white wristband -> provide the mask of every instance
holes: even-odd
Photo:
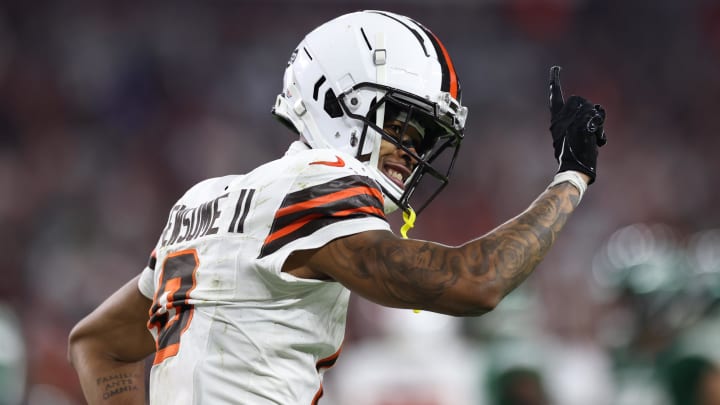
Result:
[[[558,184],[565,182],[571,183],[574,187],[578,189],[579,193],[579,198],[578,202],[581,200],[587,188],[587,183],[583,179],[578,172],[574,171],[565,171],[555,175],[553,181],[549,184],[548,189]]]

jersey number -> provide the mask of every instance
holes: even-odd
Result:
[[[159,364],[167,358],[174,356],[178,353],[181,335],[187,330],[193,317],[194,305],[190,304],[190,294],[196,285],[195,273],[199,265],[196,249],[190,249],[175,252],[168,255],[161,268],[160,285],[156,292],[150,312],[150,318],[148,324],[148,329],[155,329],[156,343],[156,354],[152,365]]]

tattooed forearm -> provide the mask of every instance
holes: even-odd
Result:
[[[457,261],[448,256],[450,252],[448,247],[417,240],[401,240],[388,233],[379,235],[370,243],[365,239],[357,239],[349,238],[338,242],[331,251],[332,261],[347,271],[356,279],[361,279],[370,284],[379,297],[387,297],[392,301],[387,304],[396,306],[400,303],[410,306],[419,302],[431,303],[457,281],[460,276],[460,268],[456,265]]]
[[[143,376],[137,373],[121,372],[114,373],[96,378],[96,384],[98,389],[102,394],[102,399],[107,400],[117,395],[125,393],[136,392],[141,389],[142,386]]]
[[[323,251],[324,263],[332,263],[333,267],[319,272],[330,275],[376,302],[392,306],[428,309],[439,312],[455,314],[480,314],[493,308],[499,300],[525,280],[550,249],[562,227],[578,202],[578,191],[572,186],[564,182],[543,193],[526,211],[487,234],[458,247],[450,247],[435,243],[418,240],[403,240],[388,232],[379,231],[362,233],[357,236],[339,239]]]
[[[483,237],[464,245],[467,252],[469,270],[476,275],[484,275],[487,281],[496,283],[504,296],[525,280],[545,256],[556,239],[558,234],[579,202],[577,191],[568,183],[563,183],[544,193],[523,213]]]

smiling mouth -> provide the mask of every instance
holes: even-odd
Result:
[[[404,189],[406,181],[410,174],[409,170],[403,166],[395,164],[385,164],[383,167],[383,172],[391,181],[397,185],[402,189]]]

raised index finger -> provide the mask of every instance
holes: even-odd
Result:
[[[549,91],[549,106],[551,113],[553,116],[559,112],[564,105],[564,100],[561,87],[559,75],[561,68],[560,66],[554,66],[550,68]]]

